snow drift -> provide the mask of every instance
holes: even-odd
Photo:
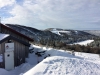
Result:
[[[100,75],[100,70],[99,72],[100,66],[100,65],[89,61],[84,60],[84,58],[80,57],[73,56],[65,52],[59,51],[55,52],[57,53],[53,52],[57,55],[56,56],[52,56],[45,59],[33,68],[27,72],[22,75]]]

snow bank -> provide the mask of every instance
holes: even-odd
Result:
[[[0,75],[10,75],[9,72],[4,69],[0,68]]]
[[[80,55],[78,56],[78,54],[76,54],[77,56],[73,56],[64,51],[54,50],[55,51],[50,50],[49,53],[51,53],[52,56],[45,59],[37,65],[30,70],[23,74],[24,75],[100,75],[100,70],[99,72],[100,66],[100,64],[92,63],[94,62],[86,61],[89,59],[84,59],[84,57],[79,57],[80,56],[82,55]],[[83,55],[87,55],[85,54],[87,53],[83,54]],[[93,56],[93,55],[94,54],[90,55]],[[53,55],[52,53],[53,51]]]
[[[100,65],[92,63],[92,62],[85,61],[80,59],[72,58],[58,56],[55,56],[47,58],[33,68],[24,74],[22,75],[100,75],[100,70],[99,72],[100,66]]]
[[[98,64],[100,64],[100,55],[98,54],[87,53],[79,52],[75,52],[75,55],[84,59],[84,61],[88,61]]]

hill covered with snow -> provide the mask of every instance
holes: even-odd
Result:
[[[100,30],[85,30],[83,31],[97,36],[100,36]]]

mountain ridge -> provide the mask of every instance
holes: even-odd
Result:
[[[39,30],[35,28],[26,26],[24,26],[16,24],[6,24],[6,25],[15,30],[31,38],[35,40],[34,43],[45,45],[54,45],[58,43],[66,43],[67,44],[75,42],[83,41],[89,39],[91,39],[95,37],[95,35],[89,33],[84,31],[76,30],[65,29],[57,28],[51,28],[43,30]]]

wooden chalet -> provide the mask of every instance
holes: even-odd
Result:
[[[23,63],[25,63],[25,58],[29,57],[28,56],[30,43],[29,45],[30,40],[31,41],[35,41],[34,40],[16,31],[12,29],[7,26],[0,23],[0,66],[1,68],[5,68],[6,70],[10,70],[17,66],[18,66]]]

